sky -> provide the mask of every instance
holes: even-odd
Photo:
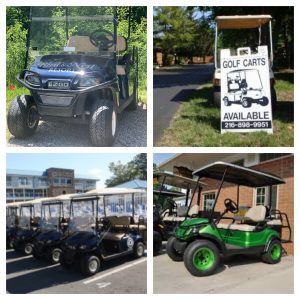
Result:
[[[154,153],[153,160],[154,163],[158,165],[159,164],[163,162],[176,155],[176,153]]]
[[[11,153],[6,155],[6,168],[9,169],[25,170],[38,171],[44,171],[48,168],[53,167],[73,169],[75,170],[75,176],[82,175],[93,178],[99,179],[97,186],[99,188],[104,187],[105,180],[112,176],[107,166],[112,162],[120,161],[123,165],[132,160],[137,153],[122,153],[100,154],[89,153],[85,154],[67,153],[43,154],[38,154],[34,153],[30,154]]]

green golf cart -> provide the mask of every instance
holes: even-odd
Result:
[[[268,207],[262,205],[251,207],[243,217],[236,217],[239,210],[240,186],[255,188],[269,186],[272,190],[272,186],[285,183],[281,178],[274,175],[224,162],[215,162],[199,169],[192,174],[198,177],[198,181],[203,178],[219,180],[220,184],[209,218],[198,218],[186,219],[176,230],[175,235],[169,238],[167,246],[167,252],[169,257],[175,261],[184,261],[185,266],[190,273],[195,276],[207,276],[213,274],[220,264],[220,256],[228,256],[238,254],[259,254],[265,263],[274,264],[280,262],[282,253],[282,243],[287,243],[291,242],[291,229],[287,215],[277,210],[273,210]],[[218,219],[213,217],[216,206],[220,199],[220,195],[225,183],[237,185],[237,198],[236,202],[228,198],[224,199],[225,210]],[[283,229],[287,229],[289,233],[289,237],[285,240],[282,239],[282,233]],[[271,194],[270,192],[270,207],[272,207]]]

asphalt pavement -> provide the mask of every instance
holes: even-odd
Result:
[[[61,122],[40,122],[40,123],[35,134],[27,139],[18,139],[11,137],[7,145],[11,147],[16,147],[20,146],[25,147],[92,147],[89,137],[88,129],[87,125],[65,123]],[[140,106],[139,105],[135,111],[125,111],[118,115],[118,120],[117,129],[114,147],[147,147],[147,110]]]
[[[45,260],[37,260],[30,256],[23,256],[12,250],[7,250],[6,255],[6,287],[7,293],[18,294],[34,293],[43,294],[143,294],[147,292],[147,265],[146,256],[136,260],[129,256],[103,263],[101,271],[91,277],[86,277],[81,274],[78,265],[67,269],[63,268],[60,264],[52,265],[47,264]]]
[[[154,293],[169,294],[173,293],[182,294],[202,293],[205,294],[267,294],[289,294],[294,293],[294,261],[293,256],[285,256],[280,263],[273,265],[262,263],[259,257],[241,256],[234,256],[227,258],[223,258],[220,266],[217,270],[216,274],[206,277],[193,277],[186,269],[183,262],[174,262],[164,253],[155,257],[153,263],[153,283]]]
[[[202,84],[213,78],[214,67],[213,64],[207,64],[203,65],[191,65],[179,67],[162,68],[154,71],[154,78],[153,83],[154,87],[153,98],[153,140],[154,146],[158,143],[165,129],[169,127],[170,122],[182,102],[186,101],[189,96]]]

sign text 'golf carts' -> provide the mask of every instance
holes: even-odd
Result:
[[[221,133],[230,131],[235,132],[260,131],[265,131],[272,134],[272,116],[271,101],[269,73],[268,50],[268,46],[259,46],[257,53],[251,54],[250,48],[237,48],[237,55],[230,55],[230,49],[225,49],[221,50]]]

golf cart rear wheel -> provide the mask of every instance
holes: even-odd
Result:
[[[176,242],[176,238],[174,237],[170,237],[168,240],[167,245],[166,247],[168,256],[174,261],[181,261],[183,260],[183,256],[175,250],[174,245],[175,240]]]
[[[226,106],[230,106],[231,104],[228,98],[229,97],[224,97],[223,101],[224,99],[224,105]]]
[[[141,242],[137,242],[134,247],[134,256],[137,258],[139,258],[143,256],[144,254],[145,247],[143,243]]]
[[[251,107],[251,103],[248,98],[244,98],[243,100],[242,98],[242,106],[245,108]]]
[[[89,129],[91,141],[93,145],[101,147],[106,146],[111,146],[114,141],[116,131],[117,123],[117,115],[116,111],[115,106],[112,100],[101,100],[96,106],[95,110],[92,114],[90,121]]]
[[[23,95],[21,96],[17,96],[12,102],[8,111],[7,122],[8,128],[10,132],[14,137],[19,138],[23,138],[28,137],[34,134],[39,123],[37,106],[35,105],[33,97],[28,95]]]
[[[262,261],[269,264],[275,264],[279,262],[280,262],[282,254],[282,246],[280,241],[278,240],[274,240],[269,246],[267,252],[263,253],[262,256]]]
[[[99,271],[100,267],[100,261],[98,257],[93,255],[88,255],[81,258],[81,269],[82,273],[86,275],[91,276],[95,274]]]
[[[268,98],[267,97],[263,97],[261,102],[259,103],[263,106],[267,106],[269,102]]]
[[[50,249],[47,253],[47,258],[51,264],[56,264],[60,262],[60,258],[62,251],[60,248],[54,248]]]
[[[190,273],[195,276],[208,276],[214,273],[218,266],[220,261],[220,254],[218,249],[215,244],[209,241],[205,240],[196,240],[189,245],[186,249],[184,253],[184,262],[185,266]]]
[[[31,255],[33,251],[33,245],[29,243],[25,244],[25,245],[23,249],[23,253],[26,255]]]

